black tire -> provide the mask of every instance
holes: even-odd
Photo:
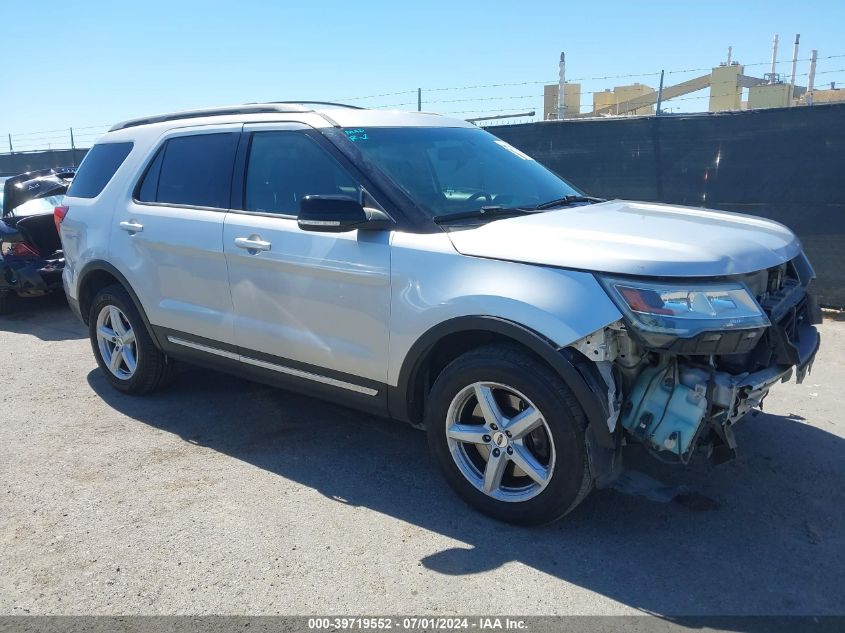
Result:
[[[128,293],[122,286],[116,284],[102,289],[94,298],[89,314],[89,337],[96,360],[107,381],[116,389],[127,394],[140,395],[154,392],[165,384],[169,378],[171,366],[167,358],[156,346],[138,310]],[[123,379],[113,374],[109,369],[100,351],[97,338],[97,319],[102,309],[110,305],[116,306],[125,316],[135,333],[136,369],[130,378]]]
[[[12,293],[5,291],[0,291],[0,315],[5,315],[11,311],[11,305],[13,300]]]
[[[425,417],[429,444],[434,456],[451,487],[468,503],[481,512],[499,520],[520,525],[541,525],[558,520],[575,508],[589,493],[593,485],[585,443],[586,416],[568,386],[545,364],[517,345],[497,344],[483,347],[464,354],[448,365],[437,378],[430,392]],[[545,488],[532,498],[524,501],[502,501],[489,496],[472,484],[462,473],[452,456],[446,434],[446,420],[452,400],[464,389],[475,382],[495,382],[514,388],[524,395],[540,410],[550,432],[556,456],[555,466]]]

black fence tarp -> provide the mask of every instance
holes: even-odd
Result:
[[[845,308],[845,104],[826,105],[717,114],[703,114],[576,120],[489,127],[485,128],[535,158],[589,194],[603,197],[653,201],[707,207],[762,216],[784,223],[799,235],[819,277],[813,286],[823,305]]]
[[[0,154],[0,176],[11,176],[34,170],[61,167],[78,166],[88,149],[78,149],[63,149],[23,152],[19,152]]]

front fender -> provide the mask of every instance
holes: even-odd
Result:
[[[393,416],[413,421],[410,406],[418,368],[430,349],[446,336],[460,332],[488,331],[509,338],[523,345],[548,363],[572,390],[588,418],[587,441],[592,471],[599,482],[612,477],[618,453],[617,437],[609,431],[603,406],[605,394],[599,394],[583,374],[574,357],[560,350],[581,338],[620,319],[621,315],[591,273],[463,256],[456,252],[444,234],[426,235],[396,234],[392,247],[392,293],[389,355],[389,406]]]
[[[438,325],[462,317],[491,317],[516,324],[533,332],[550,342],[553,347],[562,348],[587,335],[620,319],[621,314],[591,273],[497,260],[464,256],[456,252],[445,234],[422,235],[397,233],[392,244],[391,280],[392,288],[388,383],[397,386],[403,366],[413,346]]]

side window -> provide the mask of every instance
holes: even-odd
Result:
[[[133,147],[133,143],[128,142],[120,143],[105,143],[94,145],[86,155],[68,191],[68,196],[83,198],[93,198],[99,195],[124,161]]]
[[[143,201],[228,209],[233,164],[239,133],[225,132],[170,138],[159,151],[147,170],[138,191],[138,200]]]
[[[164,147],[161,147],[157,153],[154,159],[146,171],[143,180],[139,189],[137,199],[144,202],[155,202],[157,198],[158,186],[161,169],[164,153]]]
[[[298,132],[281,131],[277,132],[256,132],[252,136],[246,170],[243,201],[245,210],[294,215],[298,213],[300,200],[307,195],[345,195],[355,198],[359,195],[359,186],[340,164],[306,135]]]

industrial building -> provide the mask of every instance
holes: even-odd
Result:
[[[826,103],[845,102],[845,91],[831,84],[829,88],[817,89],[814,84],[818,54],[815,49],[811,53],[806,86],[795,84],[800,36],[795,35],[790,76],[784,76],[777,72],[777,55],[779,39],[776,34],[773,39],[771,69],[761,77],[746,74],[744,65],[731,59],[731,48],[728,49],[728,58],[706,74],[672,85],[664,85],[662,72],[658,88],[640,83],[617,86],[592,93],[592,110],[581,112],[581,83],[573,83],[565,81],[565,55],[561,53],[559,68],[559,83],[544,86],[544,120],[634,115],[658,115],[668,101],[709,88],[709,112],[716,112],[800,106]],[[563,99],[558,98],[563,85]]]

